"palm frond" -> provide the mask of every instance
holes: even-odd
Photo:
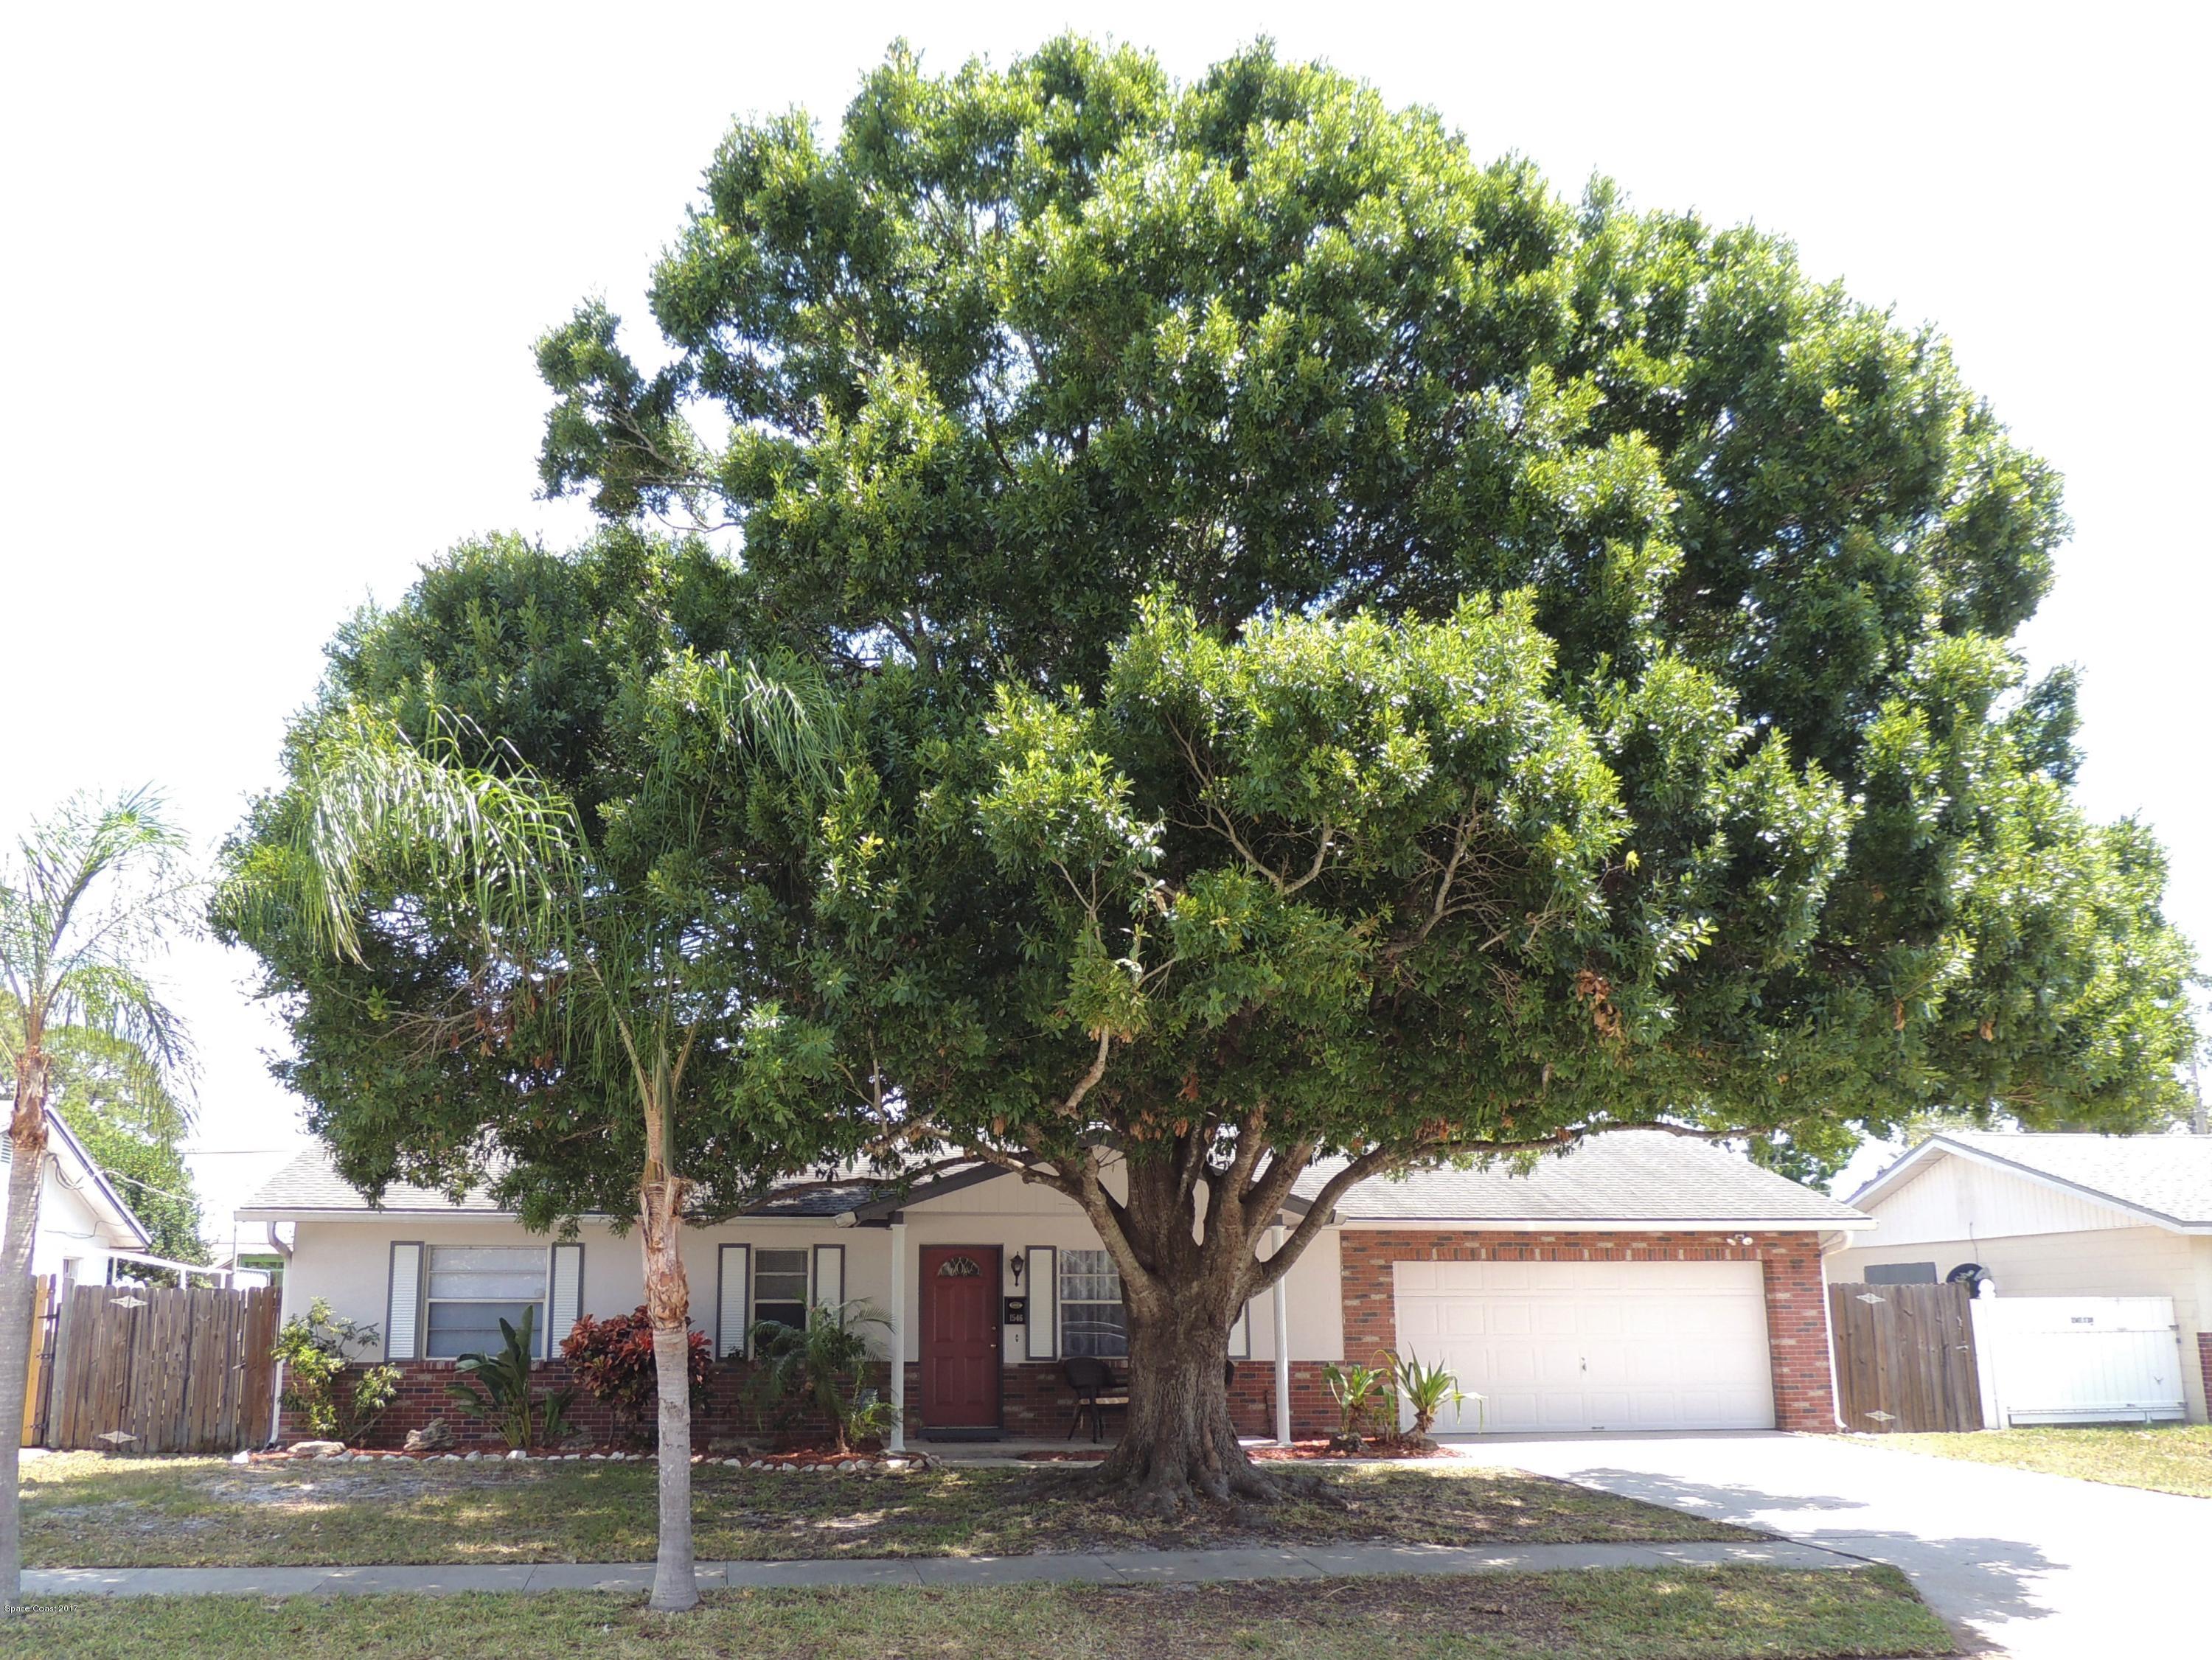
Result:
[[[0,1048],[11,1059],[51,1029],[75,1027],[136,1048],[167,1087],[189,1087],[194,1068],[188,1035],[145,967],[173,938],[197,931],[202,881],[188,863],[186,838],[167,818],[160,795],[143,786],[108,797],[78,793],[34,822],[21,838],[0,881]]]
[[[249,862],[234,871],[220,904],[238,919],[279,911],[307,927],[320,948],[358,960],[361,906],[380,882],[409,885],[434,893],[528,955],[557,954],[567,937],[586,844],[573,805],[562,792],[529,776],[513,778],[463,762],[457,740],[444,735],[419,748],[387,722],[363,710],[348,710],[317,734],[295,799],[293,836],[276,857]]]

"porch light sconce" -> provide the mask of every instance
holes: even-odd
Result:
[[[1026,1251],[1015,1253],[1012,1256],[1009,1265],[1013,1282],[1018,1291],[1024,1271]]]

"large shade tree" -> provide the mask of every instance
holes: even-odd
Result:
[[[638,1225],[658,1382],[659,1536],[652,1605],[670,1610],[696,1604],[690,1501],[689,1289],[679,1248],[684,1226],[733,1210],[786,1160],[820,1152],[823,1135],[801,1124],[763,1142],[730,1081],[760,975],[756,960],[782,905],[760,857],[788,838],[702,839],[702,826],[780,822],[829,754],[835,717],[817,676],[744,655],[724,568],[699,546],[667,546],[617,532],[568,556],[507,541],[465,546],[432,566],[398,607],[359,617],[337,643],[323,697],[293,728],[284,787],[261,802],[228,851],[217,924],[260,954],[299,1051],[278,1069],[302,1095],[341,1172],[373,1197],[400,1177],[456,1190],[479,1184],[540,1228],[598,1214]]]
[[[127,1046],[160,1084],[181,1081],[191,1064],[186,1034],[149,972],[170,937],[195,925],[198,901],[184,840],[154,791],[143,789],[108,796],[75,796],[30,825],[0,868],[0,1060],[7,1063],[13,1086],[4,1221],[0,1221],[0,1618],[21,1613],[21,1532],[17,1473],[31,1324],[32,1261],[63,1051],[74,1056],[94,1036]]]
[[[2063,524],[2057,481],[1959,380],[1944,343],[1808,278],[1778,238],[1630,208],[1603,184],[1564,202],[1522,161],[1481,166],[1433,116],[1257,47],[1179,87],[1145,53],[1065,38],[1008,65],[933,76],[896,48],[831,130],[798,112],[734,127],[650,290],[659,369],[640,369],[605,307],[588,305],[539,346],[553,391],[543,477],[617,520],[644,515],[736,530],[750,601],[855,679],[855,748],[823,822],[817,900],[748,1056],[823,1117],[1001,1160],[1083,1204],[1121,1269],[1133,1357],[1132,1430],[1109,1469],[1160,1499],[1256,1488],[1230,1436],[1218,1364],[1234,1306],[1292,1260],[1345,1183],[1423,1162],[1558,1146],[1625,1123],[1759,1137],[1773,1157],[1814,1157],[1929,1104],[2125,1128],[2171,1111],[2188,955],[2161,918],[2162,855],[2138,826],[2088,824],[2074,804],[2071,682],[2027,682],[2008,641],[2045,591]],[[1273,1257],[1258,1241],[1294,1183],[1328,1159],[1317,1205]]]

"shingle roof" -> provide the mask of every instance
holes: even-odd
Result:
[[[249,1218],[260,1212],[324,1212],[361,1215],[371,1209],[362,1193],[337,1172],[327,1149],[319,1146],[309,1148],[281,1169],[240,1209],[240,1215]],[[810,1186],[801,1190],[770,1197],[745,1214],[774,1216],[832,1216],[867,1204],[882,1189],[875,1183],[858,1181],[826,1188]],[[500,1215],[507,1214],[482,1188],[472,1189],[457,1202],[441,1190],[395,1181],[386,1189],[378,1209],[386,1213],[433,1213],[443,1215]]]
[[[1525,1175],[1502,1165],[1487,1169],[1437,1170],[1364,1182],[1339,1202],[1338,1212],[1346,1220],[1590,1223],[1854,1224],[1866,1220],[1856,1211],[1708,1143],[1655,1131],[1621,1131],[1592,1136],[1568,1154],[1547,1157]],[[368,1209],[361,1194],[336,1173],[326,1151],[318,1148],[304,1153],[270,1179],[239,1212],[249,1219],[261,1212],[362,1214]],[[826,1217],[867,1209],[888,1191],[879,1184],[859,1181],[770,1197],[749,1215]],[[481,1190],[456,1203],[438,1190],[395,1183],[385,1191],[382,1211],[502,1215]],[[895,1203],[912,1203],[991,1178],[993,1172],[979,1170],[942,1178]],[[1325,1161],[1309,1171],[1294,1191],[1310,1199],[1342,1164]]]
[[[1501,1163],[1486,1169],[1438,1169],[1361,1183],[1339,1202],[1337,1210],[1343,1219],[1509,1222],[1722,1222],[1863,1223],[1863,1214],[1708,1142],[1651,1130],[1621,1130],[1589,1136],[1568,1154],[1547,1157],[1524,1175]],[[1316,1166],[1296,1186],[1299,1197],[1311,1197],[1341,1163]]]
[[[1948,1144],[2089,1190],[2185,1227],[2212,1226],[2212,1136],[2115,1136],[2081,1132],[2013,1133],[1961,1131],[1942,1133],[1931,1139],[1939,1147]]]

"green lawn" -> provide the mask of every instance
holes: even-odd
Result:
[[[1446,1543],[1745,1538],[1745,1530],[1545,1478],[1455,1465],[1322,1471],[1323,1495],[1238,1513],[1218,1510],[1175,1525],[1128,1514],[1091,1496],[1081,1470],[945,1468],[910,1475],[780,1474],[708,1465],[695,1469],[696,1550],[701,1560],[1027,1554],[1088,1549],[1347,1541]],[[24,1554],[30,1566],[225,1566],[650,1560],[654,1544],[654,1473],[650,1464],[323,1463],[235,1466],[214,1459],[119,1459],[88,1452],[34,1460],[24,1465]]]
[[[687,1616],[652,1616],[633,1598],[590,1593],[428,1597],[40,1599],[20,1625],[0,1631],[0,1660],[168,1660],[253,1654],[297,1659],[499,1660],[583,1653],[619,1660],[888,1660],[958,1656],[977,1660],[1103,1660],[1236,1657],[1240,1660],[1337,1660],[1394,1648],[1428,1660],[1730,1660],[1951,1654],[1949,1634],[1893,1570],[1799,1571],[1735,1568],[1292,1581],[1162,1587],[878,1588],[722,1593]]]
[[[2165,1424],[2158,1427],[2039,1427],[1947,1434],[1905,1434],[1871,1438],[1861,1445],[2012,1467],[2108,1483],[2198,1497],[2212,1497],[2212,1427]]]

